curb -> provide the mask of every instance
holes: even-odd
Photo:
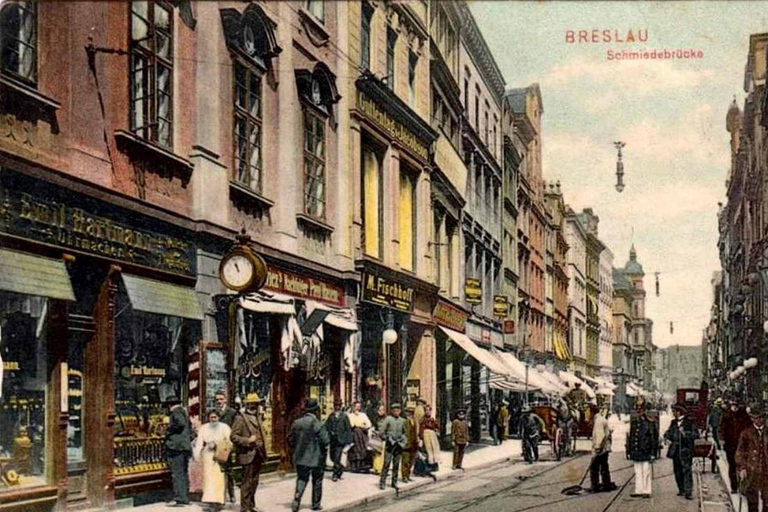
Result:
[[[400,494],[408,494],[428,486],[451,480],[459,480],[465,477],[472,476],[465,471],[457,470],[454,470],[442,476],[437,476],[436,480],[426,480],[423,482],[418,482],[406,488],[402,488],[397,492],[390,488],[362,498],[340,505],[333,507],[324,507],[323,511],[330,512],[340,512],[375,502],[388,497]],[[518,463],[525,462],[521,458],[513,456],[509,456],[479,464],[468,469],[471,471],[483,469],[506,462],[511,462]],[[540,451],[540,455],[551,453],[550,449]]]

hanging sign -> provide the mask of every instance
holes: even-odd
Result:
[[[464,294],[465,292],[465,299],[468,304],[482,304],[482,288],[480,280],[476,279],[468,278],[465,281]]]
[[[464,332],[466,324],[469,314],[461,309],[449,303],[442,300],[439,300],[433,312],[433,318],[437,324],[460,332]]]
[[[494,316],[504,318],[509,315],[509,301],[507,296],[497,295],[494,298]]]

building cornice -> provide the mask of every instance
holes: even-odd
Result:
[[[497,104],[500,104],[505,90],[505,80],[469,8],[465,2],[458,2],[461,19],[461,39],[465,42],[471,56],[494,94]]]

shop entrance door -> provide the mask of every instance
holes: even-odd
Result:
[[[66,451],[67,456],[68,494],[68,501],[72,503],[87,500],[87,467],[85,453],[86,437],[84,432],[85,428],[86,401],[85,386],[86,373],[85,368],[85,346],[93,338],[95,331],[95,324],[91,316],[70,313],[68,320],[67,376],[68,380],[68,417]]]

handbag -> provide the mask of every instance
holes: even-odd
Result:
[[[229,462],[232,449],[232,444],[228,439],[224,439],[223,441],[216,444],[213,459],[217,462],[221,464]]]

